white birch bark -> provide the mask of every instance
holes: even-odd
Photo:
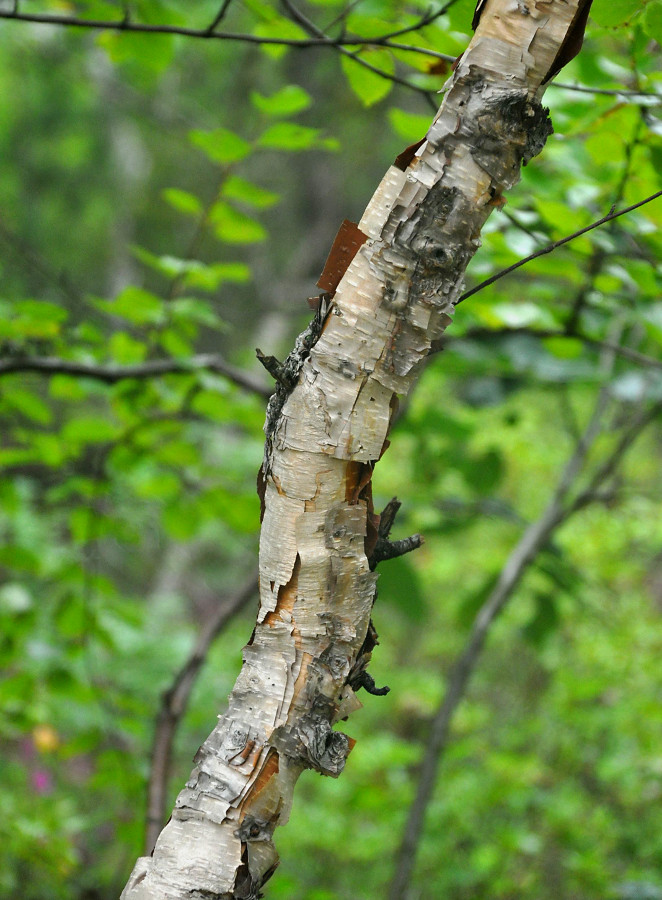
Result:
[[[151,856],[139,859],[121,897],[125,900],[174,900],[197,897],[233,900],[256,898],[278,861],[272,833],[288,819],[295,782],[306,767],[337,776],[343,768],[352,741],[331,727],[361,705],[350,684],[368,629],[377,576],[370,568],[365,546],[375,523],[370,496],[370,475],[384,448],[397,399],[410,392],[431,345],[449,324],[467,265],[480,243],[481,227],[506,190],[519,180],[520,166],[541,150],[551,127],[540,102],[544,82],[582,5],[582,0],[488,0],[475,36],[457,66],[426,139],[405,171],[391,166],[371,200],[358,226],[367,237],[342,278],[313,347],[288,358],[289,373],[297,376],[293,389],[279,388],[269,407],[264,472],[265,492],[259,563],[261,600],[255,631],[244,653],[244,664],[223,717],[196,755],[194,769]]]

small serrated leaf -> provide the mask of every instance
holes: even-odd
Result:
[[[265,115],[273,117],[285,117],[295,115],[310,107],[312,103],[312,98],[300,85],[287,85],[270,96],[266,96],[256,91],[251,92],[250,98],[253,106]]]
[[[267,208],[272,206],[278,202],[280,198],[278,194],[268,190],[236,175],[232,175],[226,181],[222,190],[222,194],[225,198],[235,200],[256,208]]]
[[[259,242],[265,240],[267,233],[261,223],[221,200],[214,205],[209,218],[217,238],[222,242],[234,244],[245,244]]]
[[[385,50],[371,48],[360,53],[360,59],[377,69],[386,74],[382,75],[361,64],[358,60],[347,56],[341,57],[341,66],[351,88],[363,105],[367,107],[373,105],[386,97],[391,91],[393,83],[388,76],[394,74],[395,66],[392,55]]]
[[[278,122],[268,127],[258,139],[258,146],[271,149],[289,151],[299,151],[309,149],[317,145],[320,133],[319,129],[288,122]]]
[[[197,216],[202,213],[202,205],[199,199],[191,193],[177,188],[168,188],[163,191],[162,195],[165,201],[171,206],[178,211],[188,215]]]
[[[238,162],[243,159],[250,153],[252,148],[250,143],[234,132],[222,127],[210,131],[194,130],[189,133],[189,138],[194,145],[199,148],[214,162],[224,165],[228,165]]]

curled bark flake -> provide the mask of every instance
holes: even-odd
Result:
[[[366,241],[368,236],[361,231],[357,224],[346,219],[342,223],[335,238],[317,285],[320,289],[333,295],[341,280],[359,249]]]
[[[372,656],[372,651],[379,643],[377,633],[371,618],[369,623],[365,638],[354,665],[348,675],[347,682],[352,691],[357,691],[362,688],[372,695],[381,696],[386,695],[391,690],[388,686],[377,688],[373,677],[366,671]]]
[[[384,696],[390,692],[390,686],[377,687],[374,679],[367,671],[363,670],[357,675],[352,684],[352,689],[357,690],[362,687],[366,690],[366,692],[374,696]]]
[[[425,140],[424,138],[409,146],[398,155],[394,161],[394,165],[402,171],[406,171],[406,170],[415,158],[417,150],[421,147]]]
[[[583,4],[580,4],[576,17],[553,63],[543,81],[543,85],[551,79],[580,52],[583,42],[590,9],[592,4],[592,0],[584,0]]]

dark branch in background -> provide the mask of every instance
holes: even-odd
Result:
[[[139,379],[162,376],[170,374],[187,374],[199,370],[208,370],[226,377],[239,387],[267,399],[271,396],[272,390],[261,381],[226,362],[219,354],[201,354],[189,358],[153,360],[138,364],[122,366],[84,363],[53,357],[31,357],[11,356],[0,359],[0,376],[20,372],[37,372],[48,376],[59,375],[68,375],[85,377],[111,384],[130,378]]]
[[[567,236],[549,244],[535,252],[498,272],[494,275],[465,292],[456,302],[455,306],[526,264],[542,256],[550,253],[573,240],[611,221],[629,213],[662,196],[662,189],[644,199],[617,212],[611,211],[607,215],[587,226]]]
[[[295,48],[329,47],[338,50],[350,47],[366,47],[379,46],[416,53],[451,62],[456,58],[452,55],[417,46],[395,42],[393,38],[406,34],[414,33],[430,24],[446,12],[457,0],[452,0],[436,11],[422,16],[420,20],[412,25],[377,37],[348,36],[344,34],[337,38],[328,37],[321,30],[319,35],[303,39],[268,37],[238,32],[216,31],[217,26],[224,19],[232,0],[225,0],[218,13],[208,26],[201,28],[192,28],[164,23],[144,23],[133,21],[127,15],[120,19],[89,19],[70,15],[20,12],[16,1],[11,10],[0,11],[0,19],[73,28],[153,34],[167,34],[196,39],[233,41],[263,45],[285,46]],[[623,89],[608,89],[554,82],[552,86],[560,89],[609,96],[638,98],[642,97],[661,98],[660,93]],[[353,53],[354,60],[382,77],[429,96],[431,92],[412,83],[372,66]]]
[[[147,794],[147,814],[145,844],[146,854],[150,854],[164,823],[168,799],[167,792],[174,740],[178,725],[186,711],[192,690],[213,642],[231,618],[243,608],[257,594],[258,582],[256,577],[252,577],[235,595],[221,602],[215,613],[205,624],[189,657],[174,677],[171,684],[162,695],[160,708],[157,715],[151,758],[150,773]]]
[[[369,46],[389,46],[395,49],[406,50],[453,62],[455,56],[412,45],[391,43],[392,36],[416,30],[427,22],[393,34],[375,37],[347,36],[332,39],[319,30],[319,35],[306,38],[281,38],[255,35],[250,33],[219,31],[215,30],[225,14],[224,10],[205,28],[193,28],[165,23],[143,23],[124,18],[118,19],[97,19],[58,14],[26,13],[13,10],[0,11],[0,19],[82,29],[170,35],[207,40],[223,40],[265,45],[285,46],[297,48]],[[393,76],[374,70],[387,78]]]
[[[662,410],[662,402],[658,402],[650,409],[635,418],[603,465],[598,468],[590,479],[588,487],[573,500],[567,499],[601,430],[608,399],[608,389],[603,387],[600,392],[591,419],[577,445],[542,516],[528,527],[505,563],[495,587],[475,617],[468,640],[448,675],[445,695],[433,720],[420,771],[416,796],[412,804],[396,860],[394,876],[390,886],[389,900],[404,900],[408,895],[418,847],[422,836],[426,811],[434,790],[438,767],[448,744],[453,716],[464,696],[483,649],[490,628],[513,595],[528,568],[550,541],[555,531],[577,511],[592,502],[602,499],[600,489],[614,474],[625,453],[643,430]]]

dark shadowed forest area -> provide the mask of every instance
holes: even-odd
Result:
[[[311,318],[327,254],[344,218],[356,223],[393,160],[427,133],[454,62],[471,40],[475,2],[417,0],[23,0],[0,3],[0,711],[0,900],[116,900],[139,856],[148,856],[237,677],[256,617],[260,504],[255,481],[263,459],[265,410],[275,382],[254,351],[283,360]],[[422,547],[380,563],[370,675],[359,708],[341,725],[353,744],[340,778],[303,772],[288,821],[275,837],[281,864],[263,891],[269,900],[405,900],[396,878],[408,857],[408,900],[662,900],[662,198],[662,0],[594,0],[581,52],[558,73],[544,95],[555,131],[507,196],[496,196],[450,327],[431,350],[415,388],[400,404],[371,485],[375,511],[401,501],[390,539],[422,534]]]

